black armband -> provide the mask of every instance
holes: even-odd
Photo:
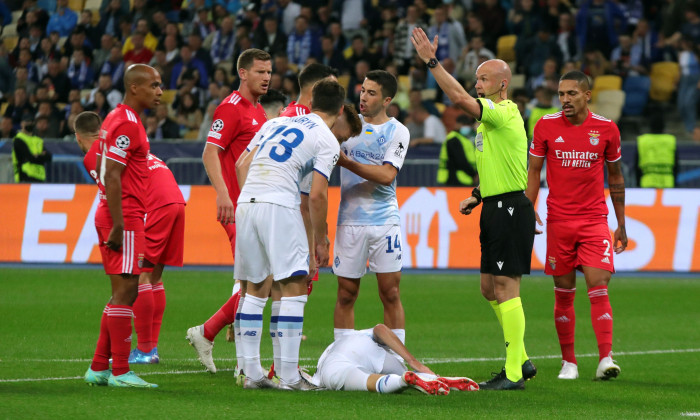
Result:
[[[471,196],[476,198],[477,200],[476,206],[477,205],[478,205],[482,202],[482,198],[480,193],[480,189],[477,187],[472,190]]]

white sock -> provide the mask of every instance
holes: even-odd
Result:
[[[345,335],[348,335],[355,331],[353,330],[355,329],[348,329],[334,328],[334,340],[336,341],[340,338]]]
[[[405,345],[405,335],[406,337],[405,329],[392,329],[392,332],[399,338],[401,342]]]
[[[240,287],[240,282],[235,282],[234,280],[234,283],[232,291],[232,295],[235,295],[239,290],[240,292],[241,285]]]
[[[244,365],[243,369],[246,375],[253,380],[260,380],[264,375],[260,361],[260,348],[263,320],[263,312],[268,298],[261,298],[250,295],[246,297],[242,307],[240,319],[241,343],[241,348],[244,360]]]
[[[242,350],[240,326],[240,316],[243,304],[245,300],[245,296],[241,296],[237,310],[234,322],[234,340],[236,348],[237,366],[238,371],[234,374],[238,375],[239,371],[244,369],[244,360]]]
[[[289,384],[298,382],[301,379],[298,371],[299,351],[303,327],[303,321],[304,307],[307,300],[307,295],[303,295],[292,297],[281,297],[280,314],[278,320],[278,333],[280,345],[280,366],[278,370],[280,379]]]
[[[269,328],[270,335],[272,340],[273,354],[273,362],[275,366],[276,370],[280,370],[281,364],[280,341],[277,333],[278,327],[278,317],[279,317],[281,301],[273,301],[271,305],[271,318]]]
[[[406,383],[403,379],[403,377],[395,374],[391,374],[380,377],[376,382],[375,387],[378,393],[393,393],[407,387]]]

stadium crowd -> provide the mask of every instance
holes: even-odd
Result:
[[[458,0],[441,2],[434,0],[298,0],[227,0],[132,0],[0,0],[0,22],[3,28],[0,50],[0,104],[2,111],[1,138],[11,138],[20,130],[23,115],[36,117],[35,135],[44,138],[73,138],[73,119],[84,110],[93,110],[103,117],[123,99],[123,71],[131,63],[149,64],[160,71],[165,91],[162,107],[151,112],[148,132],[150,139],[177,138],[204,141],[215,107],[239,84],[232,64],[243,50],[253,47],[269,52],[273,58],[272,89],[281,90],[290,101],[298,96],[297,73],[306,63],[319,62],[338,69],[350,101],[357,102],[364,75],[372,69],[383,68],[398,77],[401,86],[389,113],[407,125],[416,141],[411,144],[442,143],[462,113],[449,102],[412,48],[409,38],[413,27],[422,27],[431,38],[438,34],[441,45],[436,58],[469,90],[473,88],[475,67],[489,58],[499,57],[508,61],[516,75],[511,93],[529,127],[547,110],[559,106],[556,91],[559,75],[578,68],[595,80],[601,75],[618,75],[622,81],[639,76],[652,76],[652,92],[647,88],[641,99],[628,95],[628,101],[641,101],[643,107],[636,113],[649,113],[643,106],[654,93],[654,78],[662,78],[674,96],[685,133],[700,140],[700,129],[696,126],[700,75],[700,5],[689,0],[664,1],[617,0]],[[672,73],[655,76],[654,64],[671,62]]]

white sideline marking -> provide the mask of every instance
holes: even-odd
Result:
[[[681,416],[694,417],[700,417],[700,412],[684,412],[680,414]]]
[[[432,364],[457,363],[502,361],[504,357],[496,357],[494,358],[424,358],[422,362]],[[696,353],[700,352],[700,348],[693,349],[676,349],[622,352],[615,352],[615,356],[629,356],[659,354],[686,353]],[[45,381],[74,380],[83,379],[83,376],[72,376],[68,377],[19,378],[7,379],[0,379],[0,383],[33,382]],[[175,370],[151,372],[140,372],[139,376],[165,375],[174,374],[188,374],[203,373],[207,371],[204,368],[196,370]],[[93,359],[22,359],[13,361],[18,362],[44,362],[65,363],[80,362],[82,363],[89,362]],[[557,355],[530,356],[531,359],[558,359],[562,355],[556,354]],[[700,412],[688,412],[680,414],[683,416],[700,417]],[[175,362],[190,361],[197,362],[195,357],[186,359],[169,359]],[[598,353],[587,353],[576,357],[598,357]],[[236,361],[236,358],[216,358],[217,361]],[[232,371],[235,369],[217,369],[217,372],[227,372]],[[317,359],[311,358],[300,358],[300,361],[314,361]],[[300,366],[306,368],[313,368],[315,365]],[[262,361],[272,361],[263,357]]]

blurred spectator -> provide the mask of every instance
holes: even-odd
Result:
[[[0,121],[0,139],[7,139],[14,138],[17,132],[13,125],[12,118],[9,116],[2,116],[2,118]]]
[[[282,87],[281,91],[285,94],[290,101],[298,97],[300,92],[300,88],[298,84],[298,79],[296,75],[292,74],[287,74],[289,75],[284,76],[282,80]]]
[[[161,104],[156,107],[155,117],[157,118],[157,127],[155,135],[151,137],[158,140],[163,139],[175,139],[180,137],[180,132],[178,124],[169,117],[167,105]]]
[[[497,40],[490,32],[485,29],[481,20],[475,13],[471,12],[467,14],[467,32],[466,36],[469,40],[478,35],[482,40],[485,47],[491,51],[496,51]],[[525,0],[530,1],[532,0]]]
[[[111,77],[107,74],[103,74],[99,76],[98,82],[98,86],[91,91],[88,97],[87,103],[91,104],[95,102],[95,95],[97,92],[101,92],[108,102],[108,106],[112,109],[116,108],[119,103],[121,103],[123,97],[120,91],[114,88]]]
[[[43,139],[51,138],[55,138],[52,133],[49,125],[49,121],[48,117],[42,115],[35,118],[35,122],[34,135]]]
[[[424,106],[419,105],[412,108],[410,112],[411,118],[414,123],[422,126],[422,135],[416,138],[412,138],[408,147],[414,147],[426,144],[440,144],[444,142],[446,137],[446,130],[441,120],[437,116],[430,114]]]
[[[295,20],[295,29],[288,35],[287,50],[287,56],[290,64],[296,65],[299,70],[303,67],[309,57],[320,57],[320,40],[317,34],[313,33],[309,27],[309,23],[307,18],[303,16],[298,16]]]
[[[122,48],[122,54],[126,57],[129,52],[137,48],[134,38],[137,34],[141,35],[142,39],[140,42],[142,48],[144,47],[153,53],[158,45],[158,40],[150,31],[148,24],[148,20],[145,18],[140,18],[137,22],[134,32],[131,36],[127,37]],[[151,60],[149,59],[146,63]],[[145,62],[138,62],[141,63]]]
[[[49,100],[43,100],[38,103],[36,117],[42,117],[46,118],[47,124],[45,128],[42,128],[42,133],[38,135],[43,138],[58,138],[60,135],[60,130],[62,118],[61,114]]]
[[[128,11],[129,3],[118,0],[103,0],[100,12],[100,20],[98,24],[98,32],[105,34],[110,35],[118,39],[121,38],[120,22],[128,15]]]
[[[558,18],[558,23],[556,27],[558,27],[557,43],[562,54],[562,59],[564,62],[578,59],[579,53],[578,42],[573,25],[573,17],[571,13],[563,13]]]
[[[31,52],[33,57],[36,57],[40,49],[40,43],[44,36],[43,32],[43,28],[42,28],[36,24],[30,25],[29,38],[29,48]]]
[[[26,116],[33,118],[36,112],[34,108],[30,103],[26,89],[22,87],[17,87],[13,93],[13,100],[6,109],[4,115],[12,118],[14,128],[20,130],[22,119]]]
[[[253,39],[253,43],[254,47],[265,51],[274,56],[280,53],[286,52],[287,46],[287,36],[279,27],[277,19],[272,15],[268,15],[263,19],[263,24],[258,26]]]
[[[88,62],[92,60],[92,46],[87,39],[85,29],[80,26],[77,26],[72,32],[68,40],[63,47],[63,57],[72,57],[74,51],[79,49],[83,51],[84,55]]]
[[[153,13],[151,17],[151,21],[150,30],[153,35],[160,40],[162,36],[166,34],[168,24],[173,23],[179,35],[179,29],[176,23],[170,22],[163,11],[158,10]]]
[[[223,86],[230,86],[231,82],[231,78],[228,72],[224,67],[218,66],[214,71],[212,81],[217,84],[220,88]]]
[[[496,58],[494,53],[486,48],[485,48],[481,36],[475,36],[471,38],[468,46],[463,49],[463,53],[457,65],[457,76],[463,80],[469,81],[471,86],[475,80],[475,72],[479,65],[485,61]]]
[[[423,101],[421,89],[413,88],[409,93],[409,110],[412,110],[420,106],[426,109],[430,114],[435,116],[440,117],[440,113],[437,108],[434,104],[434,101],[424,100]]]
[[[46,32],[49,33],[56,30],[61,36],[69,36],[71,32],[76,25],[78,20],[78,16],[75,12],[68,8],[68,0],[56,0],[57,5],[56,10],[50,17],[46,28]]]
[[[234,22],[231,17],[227,17],[222,20],[220,29],[214,32],[213,35],[210,51],[212,64],[216,65],[223,61],[228,62],[232,58],[236,40],[236,34],[234,31]]]
[[[391,103],[387,109],[387,114],[390,118],[394,118],[399,121],[399,122],[404,123],[406,116],[406,114],[397,103]]]
[[[12,21],[12,13],[11,11],[5,3],[4,1],[0,0],[0,26],[4,26],[10,24]]]
[[[45,149],[43,139],[37,136],[33,135],[34,125],[34,115],[28,115],[23,118],[21,122],[21,131],[17,133],[14,139],[12,155],[15,182],[46,182],[46,165],[51,163],[52,154]]]
[[[360,35],[356,35],[352,38],[351,49],[352,53],[348,59],[348,65],[354,68],[356,64],[360,61],[365,61],[370,65],[370,69],[377,68],[378,64],[378,60],[375,54],[370,51],[367,47],[364,38]]]
[[[473,141],[475,131],[472,126],[475,121],[466,115],[462,115],[456,119],[456,127],[448,134],[445,141],[442,145],[439,157],[439,166],[437,174],[437,182],[442,185],[449,186],[472,186],[478,184],[477,179],[475,148]]]
[[[347,64],[342,53],[338,51],[333,48],[333,44],[332,37],[328,35],[321,36],[321,57],[320,62],[325,65],[338,69],[347,69]]]
[[[149,141],[157,140],[161,140],[164,138],[158,138],[157,135],[158,124],[157,119],[155,115],[148,115],[145,119],[145,124],[144,124],[147,136]]]
[[[646,70],[642,64],[641,48],[639,46],[632,43],[632,39],[630,35],[623,34],[619,36],[619,45],[612,51],[610,59],[612,72],[624,78],[629,75],[633,75],[647,74]]]
[[[194,96],[191,93],[187,92],[180,97],[180,99],[176,113],[176,118],[180,128],[180,134],[184,137],[185,133],[192,130],[199,130],[203,117],[202,111],[198,108],[198,103]]]
[[[58,57],[60,56],[60,53],[56,50],[54,46],[51,42],[50,38],[43,38],[40,44],[40,48],[37,52],[36,56],[35,61],[39,70],[40,76],[40,80],[47,74],[48,70],[48,63],[51,58]]]
[[[644,188],[673,188],[678,174],[679,163],[676,139],[674,135],[664,133],[664,114],[659,108],[650,114],[650,133],[641,135],[637,139],[636,175],[639,187]]]
[[[517,106],[524,123],[524,128],[527,133],[528,127],[528,122],[530,111],[528,108],[528,103],[530,102],[530,98],[526,89],[522,88],[517,88],[513,90],[511,95],[511,99]]]
[[[100,40],[99,48],[95,49],[93,52],[93,59],[91,65],[95,73],[99,74],[102,67],[105,61],[109,58],[111,49],[115,44],[114,38],[111,35],[103,34]]]
[[[130,66],[132,64],[148,64],[153,57],[153,51],[144,45],[144,36],[141,32],[136,32],[130,37],[130,41],[133,48],[124,54],[124,60],[126,67]]]
[[[578,12],[576,19],[576,29],[579,39],[579,45],[581,49],[592,48],[601,51],[605,57],[609,57],[612,49],[618,45],[618,35],[626,30],[627,26],[627,18],[616,2],[609,0],[584,0]]]
[[[27,68],[23,67],[16,67],[14,73],[14,77],[13,81],[12,90],[14,90],[19,87],[24,88],[30,98],[35,92],[37,87],[36,83],[28,79],[28,73]]]
[[[433,15],[434,23],[428,30],[428,35],[431,40],[437,35],[439,37],[438,42],[438,47],[436,53],[436,58],[441,61],[448,57],[456,60],[460,57],[460,53],[467,44],[463,27],[459,22],[455,21],[448,17],[448,10],[447,6],[443,5],[436,8]],[[487,2],[494,0],[488,0]]]
[[[164,49],[160,47],[158,47],[155,52],[153,57],[149,63],[150,66],[157,70],[161,77],[161,82],[163,86],[169,86],[173,67],[175,63],[168,62],[166,56]]]
[[[67,75],[71,82],[71,86],[80,90],[89,88],[93,85],[95,77],[92,69],[88,64],[86,60],[82,49],[76,49],[73,53],[67,69]]]
[[[400,74],[406,74],[413,60],[415,50],[411,42],[412,32],[414,28],[419,27],[427,31],[427,27],[424,22],[420,21],[417,9],[414,5],[409,5],[406,9],[406,17],[399,22],[396,28],[394,40],[395,44],[395,58],[399,67]]]
[[[370,64],[364,60],[359,60],[354,67],[354,71],[351,75],[346,92],[346,96],[348,100],[355,105],[359,103],[363,83],[367,74],[371,69]]]
[[[157,38],[158,40],[156,48],[159,46],[164,46],[164,41],[167,36],[171,36],[174,37],[178,48],[182,46],[184,42],[178,26],[175,22],[166,22],[164,29],[161,35]]]
[[[540,86],[534,90],[535,103],[530,112],[528,120],[528,140],[532,141],[536,123],[545,115],[555,113],[559,111],[559,107],[553,105],[553,98],[554,92],[544,86]]]
[[[555,58],[558,67],[562,60],[562,55],[556,39],[547,28],[542,27],[537,31],[537,36],[525,42],[522,46],[527,53],[518,57],[518,68],[529,77],[533,77],[541,73],[545,61],[549,58]]]
[[[57,58],[53,58],[49,60],[48,67],[48,71],[42,82],[43,85],[48,79],[49,87],[49,96],[52,96],[51,92],[53,89],[53,99],[57,102],[67,102],[68,98],[68,94],[71,87],[71,82],[65,72],[61,70],[60,60]]]
[[[165,53],[165,60],[172,65],[179,60],[180,54],[176,39],[173,35],[169,35],[165,37],[163,44],[163,49]]]
[[[301,9],[300,5],[290,0],[276,0],[277,6],[278,19],[280,20],[283,32],[288,35],[294,30],[295,26],[295,20],[297,16],[299,16]]]
[[[529,86],[530,92],[533,92],[539,87],[547,86],[546,85],[547,78],[556,77],[560,74],[564,74],[558,72],[558,65],[556,59],[551,57],[544,61],[540,73],[536,75],[531,78]]]
[[[535,36],[537,32],[542,26],[541,16],[536,9],[534,0],[516,0],[515,5],[509,12],[507,20],[511,33],[512,33],[518,36],[518,42],[527,40]]]
[[[380,32],[378,32],[372,47],[379,56],[379,63],[381,67],[384,67],[395,62],[394,58],[395,50],[395,41],[394,39],[396,24],[390,21],[384,23]]]
[[[47,27],[49,20],[49,15],[47,11],[37,6],[36,0],[27,0],[23,2],[22,9],[22,13],[17,22],[17,33],[21,36],[28,36],[30,25],[36,24],[43,28]],[[51,32],[47,30],[46,33],[48,34]]]
[[[36,64],[32,61],[32,57],[31,53],[29,49],[21,49],[19,55],[19,57],[16,69],[21,68],[27,70],[27,80],[34,84],[39,82],[39,70]],[[33,88],[29,93],[33,93]]]
[[[188,45],[184,45],[180,50],[180,60],[174,65],[171,76],[170,89],[175,89],[180,87],[180,78],[187,70],[196,71],[197,73],[197,79],[199,80],[198,87],[208,87],[208,82],[207,71],[203,62],[192,55],[191,49]]]
[[[210,18],[210,9],[206,7],[201,7],[197,9],[195,17],[189,25],[186,22],[185,26],[189,30],[186,32],[190,34],[194,33],[198,33],[202,39],[205,39],[212,33],[217,29],[215,25]]]
[[[505,34],[506,12],[498,0],[486,0],[478,7],[477,12],[481,20],[485,27],[489,28],[489,32],[496,38],[504,34]],[[456,58],[456,54],[451,57]]]
[[[121,49],[117,44],[110,49],[110,56],[104,63],[100,69],[100,74],[109,74],[112,80],[112,86],[116,86],[119,90],[123,90],[122,81],[125,69],[125,64],[122,58]]]
[[[633,39],[632,41],[635,47],[639,49],[641,53],[641,62],[647,71],[653,62],[662,61],[662,54],[661,50],[658,46],[659,40],[659,36],[658,31],[650,27],[648,20],[644,19],[640,19],[633,33]]]
[[[138,21],[142,19],[148,19],[149,15],[147,8],[147,0],[131,0],[132,7],[129,15],[131,23],[136,23],[138,27]],[[156,49],[154,45],[153,50]]]
[[[367,30],[373,18],[374,10],[371,0],[347,0],[343,1],[336,1],[332,2],[332,14],[340,18],[340,22],[346,37],[351,38],[357,34],[368,35]]]
[[[188,69],[181,74],[178,82],[177,89],[178,91],[171,105],[172,109],[177,109],[180,105],[180,103],[185,94],[189,93],[194,97],[197,104],[203,103],[205,95],[203,90],[199,86],[199,76],[198,71],[192,69]]]
[[[556,28],[561,26],[561,16],[568,15],[570,19],[571,17],[572,10],[568,1],[552,0],[546,0],[544,5],[540,10],[540,20],[543,26],[552,29]],[[571,22],[570,27],[573,27],[573,22]]]
[[[609,63],[601,51],[588,47],[584,52],[581,67],[581,71],[594,79],[598,76],[608,73],[610,69]]]
[[[96,91],[93,96],[93,102],[89,104],[85,108],[96,113],[103,119],[107,116],[112,109],[109,104],[106,97],[102,91]]]
[[[84,9],[80,14],[78,26],[82,27],[85,32],[87,40],[92,48],[97,47],[100,43],[101,33],[99,29],[92,24],[93,16],[91,9]]]
[[[234,46],[233,57],[238,57],[244,51],[248,49],[252,48],[252,39],[249,33],[249,28],[246,26],[240,26],[236,32],[236,42]]]
[[[202,125],[200,126],[199,133],[197,137],[199,139],[206,139],[209,132],[212,124],[213,116],[217,106],[221,103],[221,101],[230,95],[232,91],[229,84],[219,86],[219,95],[217,98],[213,98],[206,106],[206,111],[203,118]],[[268,88],[268,93],[271,89],[273,88]]]
[[[327,32],[332,38],[333,40],[334,49],[342,53],[344,53],[348,43],[346,38],[343,34],[342,29],[339,22],[335,21],[332,21],[329,26]]]
[[[686,132],[691,133],[696,125],[698,100],[700,99],[698,88],[700,87],[700,61],[698,55],[698,46],[693,39],[687,37],[683,37],[680,43],[679,63],[680,67],[680,78],[677,91],[677,106],[683,122]]]

